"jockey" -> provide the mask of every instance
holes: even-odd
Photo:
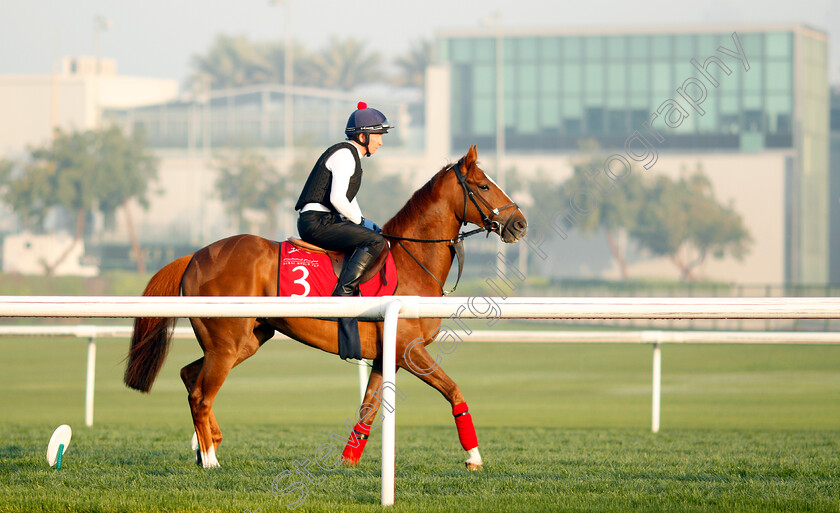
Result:
[[[348,120],[346,130],[347,140],[329,147],[318,159],[307,180],[295,207],[300,213],[297,225],[300,236],[303,240],[328,250],[352,253],[346,262],[333,292],[333,296],[353,296],[364,273],[388,246],[377,225],[364,219],[356,198],[362,178],[361,156],[371,157],[382,144],[382,135],[392,128],[383,114],[374,108],[368,108],[364,102],[359,102],[357,110],[352,113]]]

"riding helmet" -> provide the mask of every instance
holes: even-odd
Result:
[[[373,133],[384,134],[395,127],[389,125],[387,118],[378,110],[373,108],[369,108],[365,102],[359,102],[357,106],[357,110],[352,113],[348,120],[345,132],[348,136],[363,133]]]

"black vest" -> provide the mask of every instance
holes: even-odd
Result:
[[[335,211],[335,209],[330,201],[330,195],[332,183],[332,173],[326,166],[326,161],[339,149],[346,148],[350,150],[355,160],[355,170],[349,181],[347,192],[347,199],[352,202],[359,190],[363,173],[358,153],[350,142],[341,142],[330,147],[323,153],[314,166],[306,182],[294,209],[299,210],[309,203],[319,203]]]

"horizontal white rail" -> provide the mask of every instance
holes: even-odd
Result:
[[[697,344],[840,344],[840,332],[747,331],[662,331],[656,330],[586,331],[474,330],[468,333],[464,332],[462,338],[464,342],[521,343],[602,343],[606,344],[621,343],[646,344],[656,343]],[[0,325],[0,336],[66,336],[86,338],[130,337],[133,331],[133,326],[76,325],[58,326],[28,326]],[[173,337],[178,338],[194,338],[194,332],[190,326],[180,326],[173,329]],[[289,339],[284,335],[276,332],[275,339]]]
[[[840,319],[840,298],[764,298],[631,298],[623,297],[577,298],[528,297],[503,299],[498,297],[431,297],[397,296],[403,306],[400,312],[400,318],[446,318],[454,315],[460,318],[553,319],[577,318],[586,319],[761,319],[776,318],[799,319]],[[356,317],[382,320],[385,307],[394,297],[369,298],[305,297],[301,298],[259,297],[140,297],[107,296],[97,297],[46,297],[0,296],[0,316],[29,317],[281,317]]]

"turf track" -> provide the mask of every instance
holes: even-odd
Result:
[[[398,403],[396,511],[840,511],[840,346],[665,346],[663,353],[662,433],[650,434],[650,347],[640,346],[465,344],[442,359],[442,366],[461,385],[475,420],[486,465],[484,472],[469,474],[462,469],[463,457],[448,407],[438,393],[401,371],[397,384],[406,397]],[[290,342],[270,342],[253,358],[234,370],[214,406],[226,438],[218,453],[223,469],[206,471],[192,465],[188,447],[191,424],[178,368],[200,355],[196,342],[177,339],[151,396],[127,390],[120,381],[126,341],[102,341],[98,346],[95,427],[83,426],[85,342],[73,339],[0,338],[0,511],[288,511],[286,505],[303,496],[302,490],[279,499],[272,491],[272,481],[285,470],[294,473],[295,463],[313,459],[318,447],[345,433],[344,420],[353,415],[359,395],[355,368],[323,353]],[[314,471],[298,511],[379,511],[379,436],[375,431],[359,468]],[[43,455],[50,432],[63,422],[74,427],[74,437],[61,472],[47,468]],[[288,477],[284,486],[304,478]]]

